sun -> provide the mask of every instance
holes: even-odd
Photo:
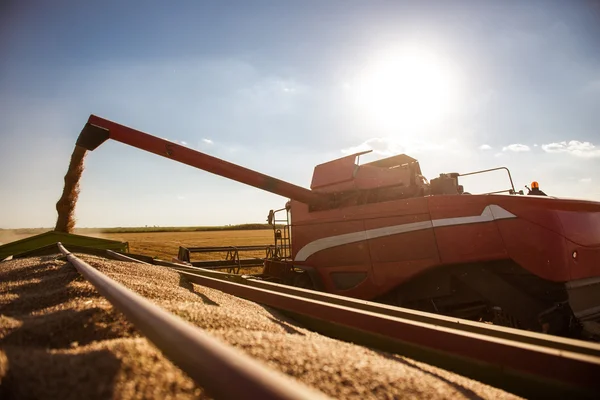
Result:
[[[355,85],[355,96],[361,110],[382,129],[391,131],[404,130],[416,130],[441,123],[450,113],[456,104],[457,90],[456,79],[449,63],[430,51],[416,47],[383,52],[360,73]]]

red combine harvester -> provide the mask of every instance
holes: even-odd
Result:
[[[423,177],[417,160],[406,155],[399,155],[361,165],[356,164],[359,153],[316,166],[310,190],[274,178],[92,115],[78,138],[77,145],[92,151],[109,138],[291,199],[283,209],[269,212],[269,223],[285,222],[284,226],[275,229],[275,246],[265,263],[263,276],[294,285],[362,299],[387,302],[404,307],[560,335],[572,335],[584,328],[587,333],[598,334],[600,315],[600,202],[516,195],[513,183],[503,194],[468,195],[458,183],[458,178],[467,174],[442,174],[429,182]]]

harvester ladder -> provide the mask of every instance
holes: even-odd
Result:
[[[276,210],[274,214],[273,225],[274,234],[275,254],[273,254],[275,258],[284,259],[291,258],[291,233],[289,219],[289,210],[285,209]],[[285,219],[277,219],[278,214],[281,214],[282,211],[285,212]]]

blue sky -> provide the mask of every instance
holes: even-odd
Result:
[[[53,227],[56,217],[55,204],[62,192],[62,181],[73,145],[88,116],[93,113],[308,188],[315,165],[368,147],[375,150],[366,160],[404,152],[418,159],[429,179],[441,172],[462,172],[507,165],[519,189],[535,178],[547,193],[558,196],[600,200],[600,6],[594,1],[467,2],[371,2],[359,1],[147,2],[7,1],[0,6],[0,228]],[[286,199],[116,143],[107,142],[87,157],[76,214],[79,227],[214,225],[264,221],[269,208],[281,208]],[[469,192],[506,188],[507,180],[500,173],[463,182]]]

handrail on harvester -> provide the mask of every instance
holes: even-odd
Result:
[[[504,190],[487,193],[488,194],[494,194],[503,193],[507,192],[511,194],[516,194],[514,185],[510,171],[507,167],[495,167],[497,168],[485,169],[487,170],[482,170],[466,173],[458,174],[459,177],[463,177],[466,176],[479,174],[503,169],[506,170],[511,184],[511,189]]]
[[[328,196],[310,190],[249,169],[163,139],[91,114],[87,123],[81,132],[77,141],[77,145],[92,151],[109,138],[131,146],[183,163],[236,181],[314,206],[325,204],[328,200]]]

